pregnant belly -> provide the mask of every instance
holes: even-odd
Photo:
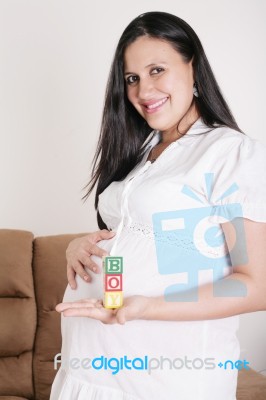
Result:
[[[169,273],[163,274],[159,271],[155,245],[153,241],[142,236],[143,237],[123,231],[118,239],[116,248],[115,255],[123,257],[123,291],[124,297],[135,295],[154,296],[163,296],[166,289],[173,285],[181,285],[182,289],[188,280],[188,272]],[[73,290],[68,286],[65,293],[64,301],[72,301],[79,300],[83,298],[103,298],[103,273],[96,274],[89,270],[87,270],[93,280],[88,283],[76,275],[77,289]],[[113,239],[98,241],[97,246],[110,252],[114,243],[116,236]],[[201,284],[206,283],[213,278],[208,273],[205,278],[201,272]],[[93,261],[102,268],[102,257],[91,256]],[[198,275],[198,270],[194,272]]]
[[[123,293],[124,297],[135,295],[154,296],[162,296],[167,287],[175,283],[183,283],[186,279],[186,273],[176,274],[169,274],[163,275],[159,272],[157,262],[155,246],[152,240],[132,234],[123,231],[118,240],[115,255],[123,257]],[[75,301],[84,298],[103,298],[103,273],[96,274],[89,270],[87,270],[93,280],[88,283],[76,275],[77,289],[73,290],[68,286],[65,293],[64,301]],[[114,243],[115,237],[109,240],[98,241],[97,246],[110,252]],[[92,260],[102,268],[102,257],[91,256]]]

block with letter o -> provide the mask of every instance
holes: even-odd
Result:
[[[122,291],[122,274],[105,274],[105,291]]]

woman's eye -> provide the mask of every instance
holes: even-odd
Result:
[[[153,68],[151,71],[151,75],[155,75],[160,73],[160,72],[164,71],[164,69],[160,67],[155,67],[157,68]]]
[[[136,76],[132,76],[134,75],[130,76],[126,79],[127,84],[129,85],[133,84],[138,81],[138,77]]]

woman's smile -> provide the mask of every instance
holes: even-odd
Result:
[[[166,103],[169,98],[170,97],[166,97],[158,100],[151,100],[146,102],[142,104],[145,112],[150,113],[148,114],[154,113],[161,109],[164,104]]]

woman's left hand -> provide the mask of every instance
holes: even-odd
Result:
[[[128,321],[138,319],[145,319],[145,313],[147,309],[150,304],[150,298],[144,296],[136,295],[124,299],[124,302],[122,307],[115,309],[110,309],[104,308],[102,300],[97,299],[93,298],[89,299],[83,299],[78,301],[65,303],[61,303],[56,306],[56,311],[63,313],[65,317],[72,316],[87,317],[91,318],[96,319],[106,324],[112,324],[116,323],[123,324]]]

